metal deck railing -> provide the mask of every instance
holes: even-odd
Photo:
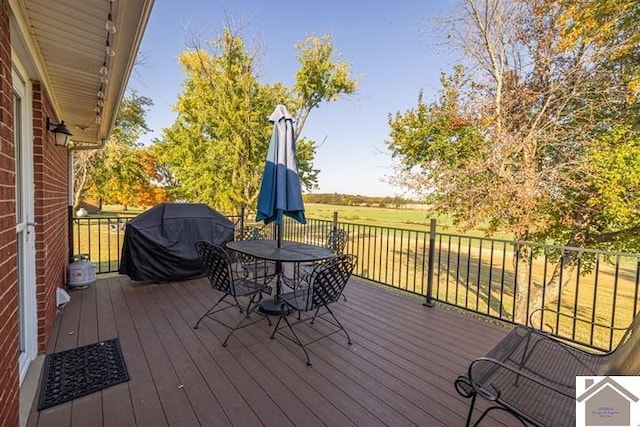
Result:
[[[601,350],[611,350],[621,337],[616,328],[625,328],[638,311],[640,271],[640,254],[619,253],[437,232],[435,220],[423,231],[338,221],[337,212],[333,220],[309,219],[305,225],[287,219],[282,227],[283,239],[323,245],[330,230],[335,226],[347,230],[349,237],[344,251],[359,256],[354,275],[384,285],[425,297],[425,303],[440,302],[501,321],[516,323],[528,323],[571,341]],[[77,217],[73,219],[73,254],[87,254],[97,267],[97,273],[117,272],[126,224],[132,217],[102,217]],[[235,216],[231,219],[239,226],[252,221],[244,217]],[[544,316],[532,313],[540,307],[556,310],[561,316],[544,310]],[[264,228],[269,238],[275,238],[275,227],[267,224]]]

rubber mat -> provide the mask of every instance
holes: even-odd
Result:
[[[118,338],[114,338],[109,340],[46,355],[44,366],[43,382],[40,395],[39,410],[45,409],[101,390],[106,388],[129,380],[129,376]]]

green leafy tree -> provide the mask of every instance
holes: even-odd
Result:
[[[302,183],[305,188],[316,187],[318,170],[313,167],[316,145],[314,141],[301,137],[305,122],[311,111],[323,102],[334,101],[355,91],[357,83],[348,77],[348,63],[337,62],[330,38],[311,39],[301,47],[300,60],[304,78],[299,74],[293,90],[279,83],[271,85],[261,83],[256,74],[256,55],[248,52],[241,37],[225,29],[222,35],[210,42],[208,50],[198,46],[181,54],[180,61],[186,75],[182,92],[176,104],[177,119],[171,127],[165,129],[161,140],[157,141],[162,161],[171,175],[169,179],[176,184],[174,191],[175,195],[188,200],[204,202],[223,210],[231,210],[255,206],[273,125],[267,120],[278,103],[284,103],[296,118],[297,160]]]
[[[420,192],[435,212],[445,212],[453,216],[457,223],[471,227],[481,223],[489,224],[489,230],[512,232],[518,240],[528,240],[574,246],[638,251],[640,247],[638,236],[640,220],[635,199],[637,192],[637,103],[631,82],[634,77],[628,54],[611,57],[611,43],[571,32],[566,20],[570,10],[565,2],[538,0],[464,0],[460,17],[449,22],[449,40],[466,55],[465,67],[458,65],[450,76],[443,76],[441,95],[435,103],[427,104],[419,94],[417,107],[389,117],[391,136],[388,147],[399,164],[397,183],[410,183],[413,190]],[[530,297],[519,292],[517,313],[521,316],[543,304],[541,288],[534,288]],[[559,286],[556,274],[546,288],[547,298],[558,298]],[[574,13],[570,24],[578,28],[584,16]],[[519,262],[526,262],[528,254],[520,253]],[[576,260],[565,259],[564,266]]]
[[[299,136],[312,110],[319,107],[322,102],[336,101],[346,94],[353,94],[357,89],[358,83],[351,75],[349,62],[340,61],[340,56],[334,48],[330,36],[316,37],[312,36],[295,45],[299,52],[297,56],[300,66],[297,72],[294,87],[295,98],[294,103],[297,119],[296,137]]]

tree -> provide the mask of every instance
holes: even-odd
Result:
[[[278,103],[285,103],[296,118],[297,158],[302,185],[307,189],[316,186],[318,170],[313,168],[316,145],[314,141],[301,137],[305,122],[311,111],[323,102],[334,101],[355,91],[357,85],[349,76],[349,63],[337,62],[330,38],[310,39],[301,45],[300,61],[304,76],[298,75],[293,90],[281,84],[263,84],[258,79],[256,69],[256,55],[247,51],[242,38],[226,28],[222,35],[209,43],[209,50],[197,45],[180,55],[180,60],[186,75],[181,94],[175,107],[177,118],[174,124],[163,131],[162,139],[157,142],[162,153],[161,160],[171,175],[170,180],[177,184],[174,191],[185,199],[207,203],[223,210],[238,210],[242,207],[255,206],[272,128],[267,120]]]
[[[100,152],[97,150],[78,150],[73,152],[72,156],[73,166],[73,208],[74,212],[78,208],[83,196],[87,190],[89,179],[90,181],[90,175],[93,169],[93,158]]]
[[[134,202],[137,206],[153,206],[160,203],[171,201],[169,189],[165,185],[164,178],[162,174],[155,150],[151,147],[142,147],[138,149],[138,157],[145,179],[137,183],[136,187],[136,196]]]
[[[630,105],[635,106],[637,112],[640,89],[640,32],[637,25],[640,20],[640,2],[632,0],[564,0],[566,8],[560,19],[564,25],[561,46],[569,48],[577,42],[592,43],[606,48],[600,51],[605,56],[599,60],[611,60],[618,64],[628,85],[630,100]]]
[[[74,165],[75,207],[85,193],[103,202],[124,204],[125,208],[135,203],[140,191],[150,188],[148,184],[149,177],[145,174],[141,160],[140,153],[141,147],[139,141],[140,136],[149,130],[145,120],[146,108],[152,105],[152,101],[146,97],[133,92],[124,98],[119,108],[114,127],[104,149],[100,150],[86,150],[74,152]]]
[[[637,150],[638,134],[633,125],[639,120],[626,57],[610,58],[610,44],[582,36],[569,38],[567,19],[570,10],[565,2],[540,0],[464,0],[461,18],[449,22],[449,40],[466,55],[465,67],[458,65],[450,76],[443,76],[440,98],[432,104],[425,103],[420,93],[417,107],[389,117],[391,136],[388,147],[399,164],[398,182],[408,182],[421,193],[434,211],[452,214],[457,223],[470,227],[487,222],[490,230],[512,232],[517,239],[576,246],[628,250],[639,250],[640,216],[628,215],[629,211],[637,213],[638,206],[633,197],[639,190],[635,178],[636,154],[612,168],[604,153],[621,155],[626,149]],[[540,288],[534,288],[531,297],[518,293],[518,314],[523,317],[531,309],[543,304]],[[558,281],[553,279],[546,289],[547,298],[558,298]],[[604,184],[613,178],[622,188],[608,190]],[[573,15],[572,25],[579,26],[579,16]],[[517,256],[519,262],[526,262],[528,256]],[[606,195],[609,208],[601,202]],[[565,259],[566,266],[575,260]]]
[[[310,37],[295,45],[299,52],[297,58],[300,63],[300,67],[296,73],[296,79],[294,87],[295,96],[296,126],[296,138],[299,136],[312,110],[319,107],[322,102],[335,101],[345,94],[353,94],[357,89],[357,81],[350,76],[350,63],[339,61],[339,55],[334,48],[331,38],[327,36],[321,37]]]

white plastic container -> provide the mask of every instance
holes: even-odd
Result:
[[[96,282],[96,265],[90,262],[87,254],[80,254],[78,255],[74,255],[74,260],[68,267],[68,284],[71,288],[82,287],[86,287]]]

